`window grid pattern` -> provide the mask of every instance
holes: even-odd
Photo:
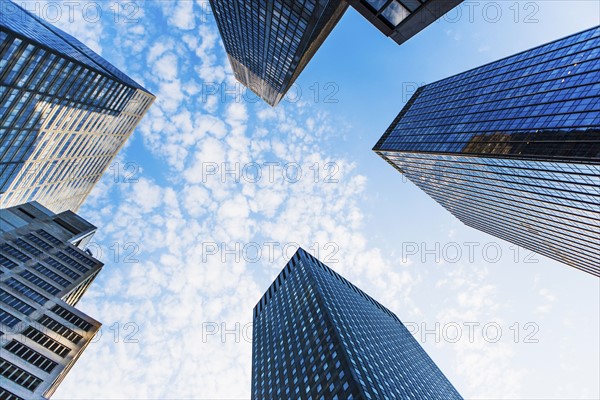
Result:
[[[38,272],[48,278],[60,285],[63,289],[69,286],[72,282],[59,274],[39,263],[35,263],[37,264],[32,265],[32,269],[36,270]]]
[[[420,88],[410,100],[375,147],[375,151],[447,210],[467,225],[596,276],[600,276],[600,208],[600,131],[600,26],[582,32]]]
[[[586,31],[423,87],[418,90],[376,146],[376,150],[388,150],[412,152],[460,153],[465,154],[538,159],[584,160],[593,159],[600,163],[600,140],[598,136],[600,119],[600,26]]]
[[[0,254],[0,265],[8,269],[12,269],[18,266],[18,264],[10,260],[4,256]]]
[[[80,278],[82,274],[75,271],[58,261],[52,258],[49,257],[45,259],[44,258],[43,262],[57,270],[74,280],[78,279]]]
[[[55,254],[55,255],[58,259],[62,261],[70,267],[72,267],[83,273],[85,273],[90,269],[79,262],[68,256],[64,253],[65,252],[60,251]]]
[[[285,0],[268,1],[256,0],[211,0],[210,2],[228,55],[235,75],[238,80],[274,107],[280,101],[348,7],[345,2],[326,0],[307,0],[302,2]]]
[[[37,235],[38,234],[47,241],[57,247],[60,247],[64,245],[64,243],[53,235],[42,229],[36,231]]]
[[[25,254],[9,244],[5,243],[0,245],[0,251],[4,252],[7,255],[11,256],[17,260],[23,263],[25,263],[31,260],[31,258]]]
[[[27,236],[26,234],[26,239],[42,250],[47,252],[47,251],[51,250],[53,246],[49,244],[45,241],[38,237],[33,234],[28,234]]]
[[[9,327],[12,328],[22,321],[21,320],[7,311],[2,308],[1,310],[0,308],[0,323]]]
[[[3,388],[0,388],[0,398],[4,400],[26,400],[22,398]]]
[[[360,399],[358,386],[352,379],[352,374],[344,358],[342,349],[333,328],[320,303],[311,282],[305,279],[307,272],[302,264],[287,270],[285,281],[280,278],[276,289],[272,287],[267,293],[268,303],[255,315],[253,329],[253,384],[252,399],[302,398],[315,400],[324,398]]]
[[[92,325],[83,319],[84,318],[79,317],[70,311],[64,308],[57,304],[52,307],[51,311],[62,318],[80,329],[85,331],[89,331],[92,327]]]
[[[66,357],[71,351],[70,347],[65,346],[47,335],[36,329],[32,327],[28,327],[23,333],[23,337],[24,336],[28,338],[54,353],[62,358]]]
[[[314,400],[403,398],[462,399],[458,393],[417,342],[394,314],[309,254],[299,249],[254,309],[252,399],[300,398]]]
[[[42,251],[39,250],[33,246],[22,239],[18,239],[13,242],[13,243],[18,246],[21,250],[23,250],[28,253],[35,257],[36,257],[42,254]]]
[[[69,35],[24,11],[17,4],[4,4],[15,9],[0,15],[0,134],[0,207],[8,207],[36,200],[55,212],[77,209],[107,168],[119,149],[128,138],[155,98],[121,72]]]
[[[74,248],[68,246],[64,249],[66,253],[67,253],[74,258],[90,267],[96,266],[97,262],[97,261],[87,254]]]
[[[5,331],[10,328],[11,336],[1,336],[0,349],[6,361],[14,363],[40,379],[33,387],[30,381],[16,377],[13,383],[2,377],[3,387],[21,398],[45,398],[52,394],[99,328],[99,323],[72,307],[82,295],[102,268],[102,263],[77,250],[72,243],[83,233],[93,234],[93,226],[69,210],[59,215],[41,210],[38,206],[27,203],[12,208],[0,209],[1,218],[10,222],[12,229],[3,229],[0,235],[0,246],[2,250],[0,282],[0,317],[1,329]]]
[[[37,303],[43,306],[49,299],[37,291],[14,278],[10,278],[3,282],[7,286],[11,288]]]
[[[462,398],[456,390],[402,323],[397,316],[335,272],[307,253],[305,262],[313,265],[313,273],[318,287],[333,323],[339,333],[341,341],[366,399],[397,398],[419,398],[445,400]]]
[[[528,171],[518,168],[519,161],[495,159],[480,160],[462,156],[390,153],[385,156],[398,166],[409,179],[460,220],[467,225],[589,273],[600,276],[598,261],[600,253],[600,221],[597,204],[599,200],[584,200],[590,197],[600,198],[592,183],[587,188],[587,193],[578,192],[572,178],[583,171],[585,176],[574,178],[580,180],[598,180],[600,167],[591,165],[554,163],[561,168],[540,172],[537,187],[527,187],[517,178],[521,175],[535,176],[536,167],[544,168],[541,162],[531,163]],[[496,178],[494,185],[490,184],[489,177],[492,173]],[[559,196],[553,193],[560,188]]]
[[[4,305],[11,307],[15,310],[25,315],[30,315],[35,311],[35,307],[32,306],[25,302],[2,289],[0,289],[0,302]]]
[[[14,354],[20,358],[40,369],[46,373],[50,373],[58,364],[50,359],[35,351],[21,343],[15,340],[13,340],[3,347],[3,350],[7,351]]]
[[[26,270],[18,274],[23,278],[30,282],[32,284],[48,293],[53,296],[59,293],[61,290],[35,274],[27,270]]]
[[[82,340],[82,336],[78,334],[69,328],[59,322],[48,316],[44,314],[38,321],[39,323],[57,333],[63,337],[76,344],[81,340]]]
[[[34,375],[33,375],[9,362],[1,358],[0,359],[0,375],[4,377],[33,392],[42,382],[42,380]]]

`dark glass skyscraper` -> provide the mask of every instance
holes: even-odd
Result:
[[[71,211],[55,214],[35,202],[6,209],[0,209],[0,373],[1,379],[0,398],[7,400],[41,399],[49,397],[53,393],[100,328],[100,323],[81,312],[74,307],[104,265],[84,250],[97,229]]]
[[[210,2],[236,79],[247,87],[272,106],[277,105],[284,96],[347,9],[348,5],[340,0],[281,1],[211,0]]]
[[[73,37],[31,14],[9,0],[0,0],[0,207],[9,207],[35,200],[57,213],[66,210],[76,211],[105,171],[154,100],[154,96],[109,63]]]
[[[445,14],[464,0],[345,0],[350,4],[382,32],[400,45]]]
[[[398,44],[406,41],[463,0],[310,0],[306,1],[290,0],[259,1],[251,0],[210,0],[211,5],[233,70],[236,78],[272,106],[277,105],[282,99],[326,38],[341,18],[350,4],[388,36],[392,37]]]
[[[594,275],[600,275],[600,26],[585,31],[419,88],[374,148],[376,152],[465,224]]]
[[[254,309],[253,340],[252,398],[257,400],[298,398],[312,400],[329,399],[373,399],[462,399],[459,394],[401,322],[396,315],[301,248],[292,258]]]

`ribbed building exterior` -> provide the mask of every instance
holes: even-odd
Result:
[[[330,399],[373,399],[462,399],[460,395],[402,323],[397,316],[351,283],[301,248],[291,259],[254,309],[253,330],[252,399],[258,400],[295,398],[311,400]]]
[[[600,274],[600,26],[585,31],[419,88],[374,148],[376,152],[465,224],[596,276]]]
[[[246,86],[273,107],[279,103],[347,9],[348,5],[344,2],[336,0],[282,1],[212,0],[210,2],[236,79]]]
[[[74,307],[104,265],[84,249],[97,228],[70,211],[55,214],[38,203],[32,202],[0,211],[0,381],[0,400],[41,400],[51,396],[99,329],[101,324]]]
[[[110,164],[154,100],[154,96],[109,63],[73,37],[24,10],[8,0],[0,0],[0,119],[0,209],[36,200],[54,212],[69,210],[76,211]]]
[[[256,1],[250,0],[209,0],[236,79],[272,106],[276,106],[284,97],[295,81],[344,14],[349,5],[353,6],[387,36],[391,37],[398,43],[402,43],[426,27],[463,0],[311,0],[307,1],[287,0]]]

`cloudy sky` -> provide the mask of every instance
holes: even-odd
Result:
[[[60,399],[246,399],[250,397],[252,308],[299,244],[394,311],[402,320],[466,399],[599,398],[599,282],[593,277],[464,226],[370,151],[416,87],[599,24],[600,6],[596,1],[467,2],[403,45],[397,47],[351,8],[278,108],[268,107],[234,81],[207,0],[124,2],[26,2],[27,8],[70,32],[156,94],[157,101],[79,213],[99,227],[92,249],[107,265],[79,305],[81,309],[104,324],[101,333],[82,356],[53,398]]]

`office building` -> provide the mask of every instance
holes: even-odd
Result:
[[[32,201],[37,201],[54,212],[69,210],[76,211],[105,171],[154,100],[154,96],[80,42],[68,34],[31,14],[9,0],[0,0],[0,114],[0,209]]]
[[[419,88],[411,98],[374,148],[377,153],[466,225],[594,275],[600,276],[600,85],[600,26],[585,31]]]
[[[236,79],[272,106],[276,106],[283,98],[303,70],[344,14],[350,5],[354,7],[380,30],[398,43],[402,43],[419,32],[461,2],[462,0],[350,0],[312,0],[308,1],[286,0],[264,1],[234,0],[209,0]]]
[[[0,398],[4,400],[40,400],[51,396],[100,328],[101,324],[74,307],[102,268],[102,264],[84,249],[97,229],[69,210],[56,215],[38,203],[32,202],[0,211],[0,374],[2,383],[0,387]]]
[[[279,275],[254,309],[253,330],[252,399],[260,400],[273,399],[373,399],[462,399],[459,394],[395,314],[331,269],[300,248]]]
[[[362,15],[366,18],[384,34],[392,39],[398,44],[402,44],[429,25],[440,18],[449,11],[461,3],[463,0],[345,0],[351,5]]]

